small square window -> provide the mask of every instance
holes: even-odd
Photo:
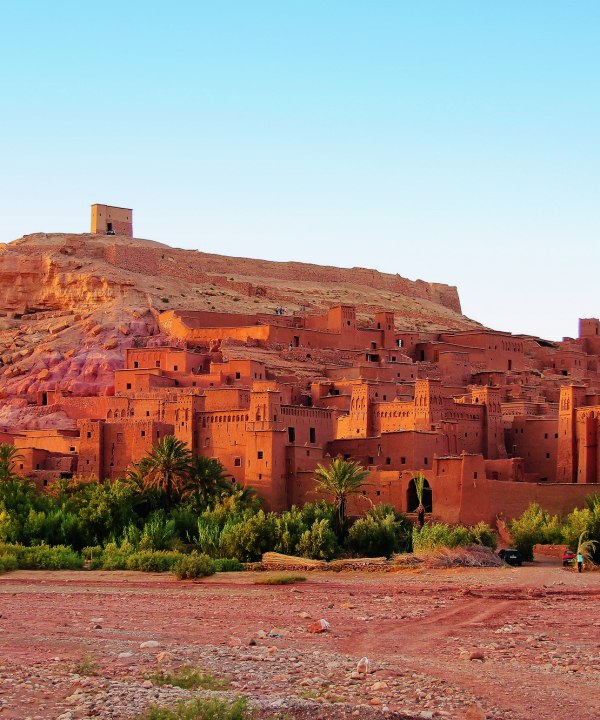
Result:
[[[263,451],[258,451],[257,454],[257,458],[259,459],[263,459]]]
[[[129,390],[133,389],[132,388],[132,384],[131,383],[127,383],[126,385],[126,389]]]
[[[141,437],[145,437],[146,436],[146,432],[147,431],[143,430],[141,432]]]

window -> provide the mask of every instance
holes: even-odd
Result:
[[[401,457],[401,464],[404,465],[406,464],[406,459],[405,457]]]
[[[241,372],[237,371],[235,373],[235,379],[241,379]]]
[[[545,433],[544,436],[545,439],[548,439],[549,436],[548,433]]]
[[[150,415],[150,411],[147,410],[146,412],[146,416],[149,417]]]
[[[155,362],[155,366],[158,368],[160,368],[161,365],[160,360],[158,360]]]
[[[134,367],[135,369],[139,368],[139,363],[138,361],[134,361]]]
[[[381,495],[381,491],[379,490],[377,490],[376,493],[377,496],[380,496]]]
[[[258,451],[257,454],[257,458],[259,459],[263,459],[263,451]]]
[[[173,369],[174,371],[178,371],[178,365],[174,365]]]
[[[473,479],[477,479],[478,475],[479,474],[475,471],[474,473],[473,471]]]
[[[291,427],[288,427],[288,442],[292,443],[295,442],[295,428]]]
[[[129,390],[133,389],[132,388],[132,384],[131,383],[127,383],[126,385],[126,389]]]
[[[234,460],[234,466],[237,467],[241,467],[241,457],[235,457]]]
[[[427,465],[428,463],[428,459],[426,456],[424,459],[424,464]]]
[[[386,465],[390,465],[391,463],[391,459],[390,457],[386,457],[385,463]]]
[[[87,434],[87,438],[90,439],[92,435],[91,431],[88,431]]]
[[[546,453],[546,459],[550,459],[551,456],[550,453]]]
[[[309,431],[309,442],[311,443],[315,443],[316,441],[316,429],[310,426]]]
[[[258,478],[260,481],[262,478],[262,473],[259,473]]]
[[[374,457],[372,456],[368,456],[367,464],[369,465],[373,465],[374,463]]]
[[[73,446],[72,445],[69,449],[70,452],[75,452],[76,450],[77,449]]]
[[[147,431],[143,430],[141,432],[141,437],[145,437],[146,436],[146,432]]]

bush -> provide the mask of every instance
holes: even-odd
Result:
[[[12,571],[18,569],[18,561],[16,556],[6,553],[0,555],[0,574]]]
[[[179,580],[192,579],[213,575],[216,571],[216,564],[208,555],[192,553],[192,554],[182,557],[173,565],[172,570]]]
[[[481,522],[472,527],[464,526],[452,526],[442,523],[427,524],[421,529],[414,527],[412,535],[414,553],[427,552],[441,548],[465,547],[475,544],[489,547],[493,549],[496,547],[496,537],[491,528],[485,522]]]
[[[524,560],[533,560],[533,545],[538,544],[550,544],[561,543],[563,539],[563,531],[557,516],[551,516],[536,503],[531,503],[525,512],[517,519],[510,522],[510,532],[513,543],[522,555]]]
[[[139,544],[140,550],[159,551],[172,549],[176,537],[174,520],[168,520],[162,511],[158,511],[151,516],[144,526],[140,537]]]
[[[250,714],[247,708],[247,701],[243,698],[239,698],[232,703],[216,699],[211,700],[195,699],[189,702],[181,701],[174,710],[163,707],[153,707],[140,716],[133,720],[250,720]]]
[[[347,540],[347,546],[352,552],[362,556],[371,557],[390,556],[394,553],[409,551],[411,543],[411,525],[405,517],[397,514],[391,505],[380,505],[368,512],[365,517],[358,520],[350,528]]]
[[[69,570],[81,569],[83,562],[81,556],[70,548],[65,546],[56,546],[52,547],[44,545],[38,545],[40,546],[26,547],[21,546],[17,551],[16,555],[20,568],[26,569]]]
[[[305,576],[297,575],[282,575],[278,576],[270,576],[257,579],[254,584],[257,585],[282,585],[295,584],[299,582],[305,582],[307,578]]]
[[[266,513],[262,509],[256,513],[235,524],[225,526],[221,535],[220,552],[223,556],[236,557],[246,562],[259,560],[264,552],[272,550],[275,544],[275,520],[276,516],[272,513]]]
[[[214,560],[215,568],[217,572],[234,572],[243,571],[244,567],[242,563],[236,558],[218,558]]]
[[[147,677],[156,685],[168,685],[182,688],[183,689],[197,689],[217,691],[227,689],[229,685],[227,678],[217,678],[210,673],[205,673],[195,668],[187,666],[183,666],[171,672],[160,670]]]
[[[131,554],[127,559],[127,569],[145,572],[158,572],[158,573],[171,571],[176,564],[181,561],[182,557],[181,553],[161,550],[161,551],[141,550],[136,553]]]
[[[305,531],[302,535],[296,547],[296,555],[307,558],[316,559],[329,560],[337,555],[339,551],[339,547],[337,537],[328,520],[324,519],[314,522],[310,529]]]

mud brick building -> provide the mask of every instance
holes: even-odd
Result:
[[[389,502],[402,511],[413,511],[417,504],[413,478],[421,470],[428,481],[427,502],[434,517],[450,522],[495,521],[497,516],[514,517],[534,500],[554,512],[565,512],[582,503],[585,495],[598,489],[600,470],[600,320],[581,319],[579,337],[554,342],[482,329],[435,333],[398,330],[393,312],[375,312],[369,325],[359,325],[353,306],[340,305],[323,314],[267,315],[172,310],[162,313],[157,320],[170,345],[132,347],[125,352],[123,368],[114,371],[114,388],[101,397],[77,396],[57,388],[36,401],[57,407],[77,423],[77,432],[4,432],[23,452],[19,472],[43,485],[60,475],[116,479],[166,435],[175,434],[195,453],[220,459],[234,482],[255,487],[268,508],[280,510],[314,498],[314,469],[336,456],[357,460],[371,471],[365,497],[374,502]],[[96,232],[131,233],[131,213],[96,205]],[[301,372],[302,363],[309,360],[319,371]]]

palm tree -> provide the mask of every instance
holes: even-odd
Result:
[[[181,494],[185,487],[190,475],[192,456],[186,444],[171,434],[163,438],[142,462],[142,466],[144,486],[148,489],[156,489],[165,491],[167,506],[170,506],[173,494]]]
[[[346,509],[349,496],[358,495],[364,486],[368,485],[364,481],[369,474],[358,462],[346,460],[339,457],[332,460],[327,469],[319,463],[314,475],[317,482],[315,491],[333,496],[333,501],[336,513],[337,529],[339,535],[342,539],[346,530]]]
[[[183,491],[183,496],[192,499],[198,511],[205,509],[215,500],[226,494],[231,494],[231,484],[227,479],[227,475],[224,467],[218,459],[201,456],[194,456],[191,462],[189,479]]]
[[[419,471],[416,475],[413,481],[414,482],[415,490],[419,504],[416,510],[417,516],[417,520],[420,530],[425,525],[425,507],[423,503],[424,492],[426,480],[422,472]]]
[[[582,555],[584,562],[592,563],[593,556],[597,543],[596,541],[592,540],[584,540],[587,534],[584,530],[581,534],[579,538],[577,552],[577,556]]]
[[[5,482],[17,480],[18,477],[15,471],[17,461],[22,458],[22,456],[14,445],[4,443],[0,443],[0,482]]]

